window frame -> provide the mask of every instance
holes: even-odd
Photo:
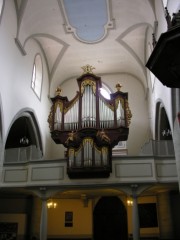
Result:
[[[33,64],[32,72],[31,83],[31,88],[35,94],[38,98],[40,101],[41,99],[42,90],[43,78],[43,64],[41,55],[38,52],[35,56]],[[38,76],[39,74],[40,76],[40,77]],[[39,84],[39,88],[38,86]]]
[[[110,88],[105,84],[102,82],[102,87],[100,88],[100,92],[103,97],[107,99],[111,99],[110,98],[110,95],[112,92]],[[109,93],[109,97],[108,98],[102,93],[102,89],[107,92],[108,95]]]
[[[5,0],[0,0],[0,24],[1,22],[1,21],[3,13],[4,8]],[[1,2],[2,2],[2,3],[1,4]]]

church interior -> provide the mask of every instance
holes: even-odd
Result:
[[[180,0],[29,0],[0,0],[0,67],[1,71],[0,88],[0,239],[5,240],[121,240],[171,240],[180,239],[180,196],[179,192],[180,178],[180,19]]]

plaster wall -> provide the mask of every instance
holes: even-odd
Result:
[[[149,115],[151,122],[150,127],[151,125],[152,138],[155,139],[155,131],[156,111],[156,104],[159,102],[163,105],[166,111],[171,128],[172,133],[173,131],[173,124],[174,120],[172,116],[172,96],[171,89],[165,86],[154,76],[154,80],[152,76],[150,76],[150,72],[147,68],[147,74],[149,89],[148,97]],[[157,18],[158,25],[157,26],[157,32],[155,33],[157,42],[161,34],[167,31],[167,23],[165,18],[163,2],[161,1],[155,1],[155,8],[156,10],[155,14]],[[152,41],[152,35],[151,31],[149,31],[147,37],[147,51],[146,53],[147,61],[151,53],[148,50],[149,44],[152,49],[153,52]],[[170,8],[170,12],[174,11],[178,6],[178,1],[168,1],[168,11]]]
[[[25,46],[26,55],[24,56],[22,55],[15,42],[16,35],[17,29],[17,18],[15,12],[15,7],[13,1],[6,1],[1,22],[0,29],[0,66],[1,76],[0,85],[1,107],[2,122],[3,136],[3,143],[5,146],[6,139],[11,126],[16,118],[24,111],[29,111],[33,112],[39,126],[40,131],[43,143],[44,156],[48,158],[50,155],[48,146],[50,146],[51,142],[47,120],[50,109],[50,102],[48,98],[49,85],[47,69],[45,61],[41,50],[36,42],[30,39]],[[41,100],[37,97],[31,88],[31,81],[34,59],[37,53],[41,53],[43,64],[43,78],[42,91]]]

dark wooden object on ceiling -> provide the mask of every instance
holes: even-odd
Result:
[[[166,8],[166,12],[167,28],[168,28],[167,32],[161,34],[161,35],[155,46],[151,55],[146,65],[146,66],[158,79],[164,85],[171,88],[180,88],[180,10],[177,14],[173,14],[173,16],[172,21],[167,10]]]

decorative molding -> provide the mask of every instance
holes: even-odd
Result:
[[[23,47],[18,38],[15,38],[15,42],[22,55],[25,56],[26,54],[26,52]]]
[[[118,178],[143,178],[141,177],[146,178],[153,177],[152,164],[153,163],[134,163],[134,165],[131,161],[131,163],[127,163],[115,164],[115,176]]]
[[[156,164],[157,177],[161,177],[160,178],[164,177],[168,178],[169,177],[177,177],[177,171],[176,164],[174,163],[165,163],[167,164],[161,163],[157,163],[159,164]]]
[[[64,18],[65,22],[64,26],[67,33],[72,33],[79,41],[87,43],[96,43],[102,41],[107,35],[109,29],[114,29],[114,21],[112,17],[112,12],[110,0],[104,0],[104,4],[101,0],[101,9],[102,11],[106,11],[106,13],[104,13],[104,19],[105,21],[107,17],[107,21],[106,24],[102,24],[102,22],[99,26],[99,32],[95,32],[97,33],[95,34],[99,36],[94,36],[94,40],[93,37],[93,32],[94,28],[90,29],[91,24],[84,22],[82,25],[82,22],[76,22],[76,26],[73,26],[70,21],[71,14],[68,15],[68,11],[69,9],[69,13],[71,9],[70,7],[68,10],[68,3],[65,7],[65,0],[61,1],[58,1],[62,14]],[[93,12],[97,11],[96,10],[96,6],[91,6],[91,13],[88,13],[92,15],[92,20],[90,21],[94,22],[94,18],[100,19],[101,18],[97,18],[96,14],[93,16]],[[85,11],[89,12],[89,9],[85,9]],[[83,10],[79,8],[79,11],[82,12]],[[88,32],[86,33],[88,34],[84,34],[84,31]],[[75,3],[78,4],[78,3],[79,2]],[[78,11],[77,14],[79,14]]]
[[[60,167],[54,166],[56,167],[36,167],[32,168],[31,182],[32,181],[48,181],[52,180],[50,181],[57,180],[63,180],[64,178],[64,167]]]
[[[10,170],[5,169],[4,176],[4,182],[7,183],[14,182],[12,183],[23,182],[27,182],[28,174],[28,170],[26,169],[8,169]]]

